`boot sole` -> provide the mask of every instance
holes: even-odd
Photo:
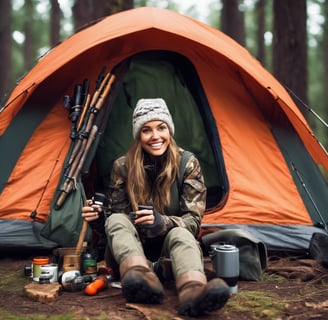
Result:
[[[215,311],[222,308],[226,303],[230,297],[230,293],[226,290],[222,290],[222,288],[211,288],[202,295],[192,303],[187,303],[179,307],[179,314],[182,315],[195,317],[203,315],[207,312]]]
[[[160,289],[150,287],[148,283],[142,279],[132,279],[125,282],[122,288],[122,292],[124,296],[128,302],[140,303],[149,304],[159,304],[164,297],[164,292]]]

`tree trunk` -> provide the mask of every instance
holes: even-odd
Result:
[[[24,66],[25,70],[29,70],[32,66],[34,62],[33,38],[33,24],[34,18],[33,20],[34,14],[33,1],[31,0],[25,0],[24,9],[25,13],[24,28],[25,38],[23,51],[24,53]]]
[[[265,65],[265,45],[264,41],[265,25],[265,0],[259,0],[256,4],[257,25],[257,59],[263,64],[261,65]]]
[[[50,31],[50,47],[53,47],[60,42],[60,28],[61,10],[58,1],[59,0],[51,0],[51,12]]]
[[[132,9],[134,6],[134,0],[109,0],[105,1],[102,1],[98,3],[98,1],[95,2],[94,15],[96,19],[116,13],[122,11]]]
[[[0,102],[3,96],[11,87],[10,75],[11,71],[11,58],[12,42],[11,33],[12,35],[11,28],[11,15],[12,11],[11,6],[11,0],[2,0],[0,3],[1,20],[0,21],[0,58],[1,56],[0,63]]]
[[[73,14],[75,26],[75,29],[79,29],[84,26],[88,25],[89,23],[94,22],[103,17],[122,11],[134,8],[134,0],[109,0],[105,1],[91,0],[75,0],[72,10],[73,10]]]
[[[307,103],[308,99],[307,88],[308,84],[307,61],[307,32],[306,27],[307,17],[306,0],[274,0],[273,5],[273,10],[274,14],[273,21],[273,72],[279,81],[295,93],[303,102]],[[302,113],[307,116],[306,108],[300,107]]]
[[[92,21],[92,6],[90,6],[90,1],[88,0],[75,0],[72,10],[74,23],[74,30],[78,30],[82,28]]]
[[[323,25],[323,43],[321,49],[323,53],[323,69],[324,67],[322,86],[323,94],[322,98],[321,113],[322,114],[324,119],[328,119],[328,25],[327,20],[326,21]],[[323,133],[322,131],[323,142],[326,148],[328,148],[328,128],[321,125]],[[326,0],[322,5],[323,10],[323,14],[326,20],[327,18],[328,20],[328,1]]]
[[[239,6],[240,0],[222,0],[223,7],[221,13],[221,31],[225,33],[231,37],[235,40],[240,44],[244,46],[245,44],[244,16],[244,14],[239,10]]]
[[[325,101],[326,106],[326,110],[328,110],[328,24],[327,22],[323,24],[323,43],[322,47],[323,53],[323,65],[324,69],[323,76],[323,91],[324,95],[323,97],[323,101]],[[323,8],[323,12],[325,19],[328,19],[328,2],[327,0],[322,4]]]

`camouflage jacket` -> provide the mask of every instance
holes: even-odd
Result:
[[[195,236],[199,233],[200,227],[206,204],[206,187],[204,183],[204,179],[199,162],[195,156],[191,155],[188,160],[183,174],[182,185],[178,186],[177,178],[175,183],[171,189],[171,203],[170,207],[166,213],[156,213],[155,218],[155,223],[157,219],[156,216],[158,215],[161,221],[160,226],[160,230],[153,228],[142,228],[141,233],[146,238],[150,238],[164,235],[172,228],[178,226],[186,228]],[[124,213],[129,214],[132,210],[125,187],[127,170],[126,163],[126,156],[122,156],[114,162],[112,171],[111,180],[109,188],[109,214],[116,213]],[[183,151],[181,148],[181,155]]]

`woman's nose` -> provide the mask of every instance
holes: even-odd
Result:
[[[153,130],[152,133],[152,139],[158,139],[159,137],[159,132],[157,130]]]

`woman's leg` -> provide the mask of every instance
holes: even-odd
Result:
[[[150,303],[158,303],[164,298],[164,289],[161,283],[155,274],[151,269],[143,251],[142,244],[139,238],[138,233],[126,214],[112,214],[106,221],[105,228],[108,240],[109,250],[119,265],[119,269],[121,278],[122,290],[124,296],[129,302]]]
[[[109,249],[113,256],[117,262],[119,264],[129,256],[144,256],[142,245],[135,227],[131,222],[127,214],[121,213],[116,213],[118,214],[113,214],[106,219],[105,227]]]
[[[170,257],[172,264],[172,268],[176,281],[176,285],[179,295],[179,313],[183,315],[192,316],[198,316],[210,311],[218,309],[224,306],[230,295],[228,285],[221,279],[214,279],[207,283],[206,277],[204,273],[204,268],[202,252],[198,243],[191,233],[188,230],[178,227],[171,230],[165,239],[162,252],[165,257]]]
[[[191,271],[195,271],[200,274],[204,274],[204,269],[202,252],[200,247],[198,243],[194,237],[186,228],[176,227],[171,230],[167,235],[164,242],[161,255],[170,258],[172,263],[172,271],[176,280],[181,274]],[[199,277],[203,278],[202,276]]]

